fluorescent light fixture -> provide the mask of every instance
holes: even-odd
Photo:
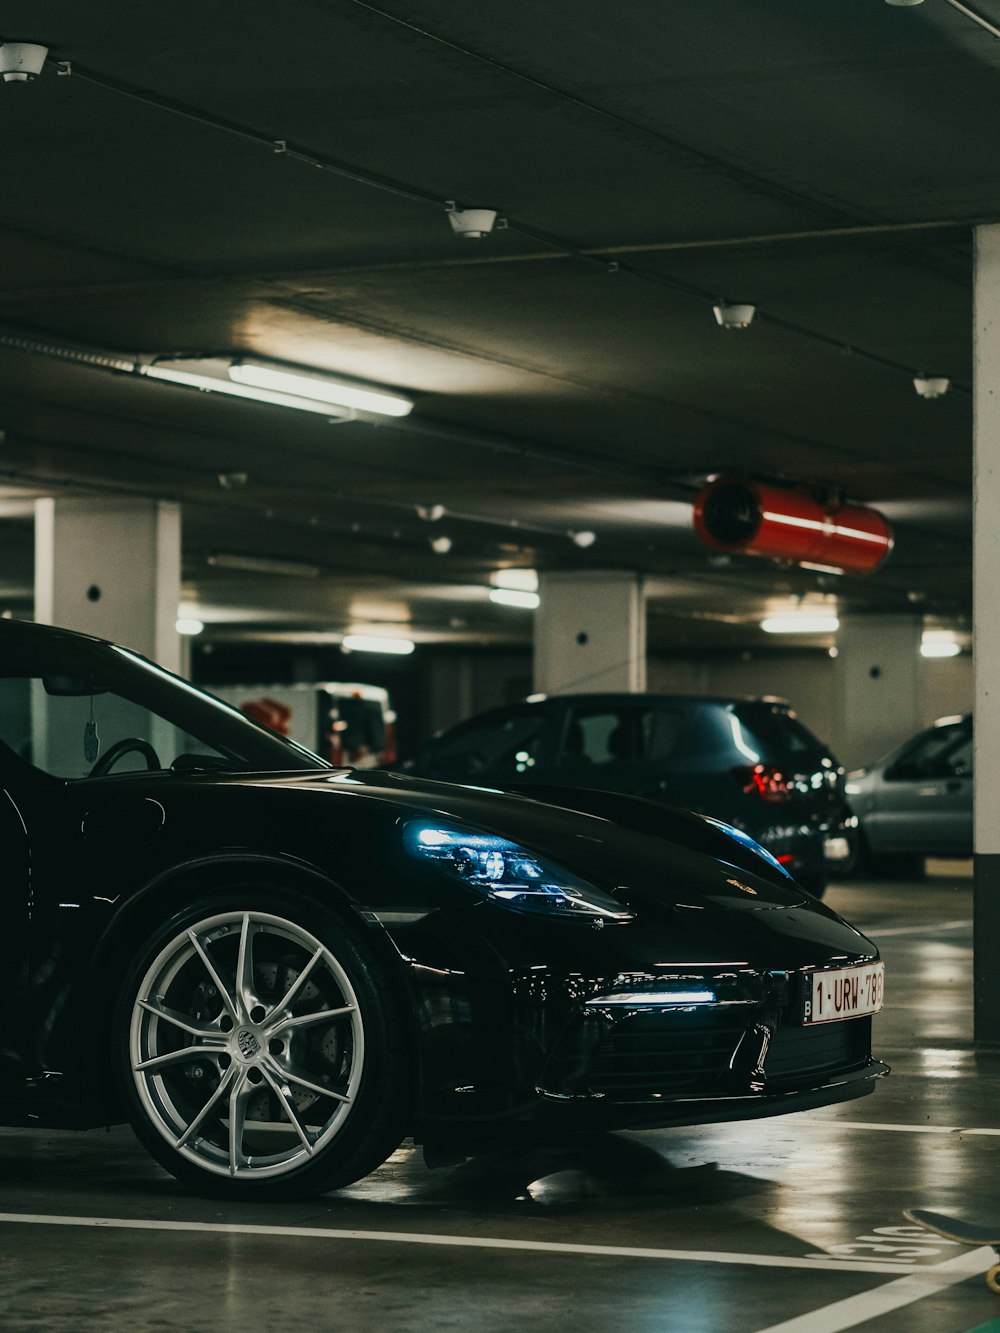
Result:
[[[319,372],[311,373],[298,369],[222,357],[164,358],[141,365],[140,372],[147,377],[209,392],[214,392],[277,406],[312,412],[331,420],[351,420],[358,411],[398,417],[407,415],[412,409],[413,401],[380,388],[339,379]]]
[[[202,633],[205,627],[203,622],[198,619],[190,617],[179,617],[176,621],[176,633],[187,636],[194,636]]]
[[[839,620],[835,614],[792,614],[766,618],[759,623],[764,632],[773,634],[788,633],[835,633],[839,627]]]
[[[961,646],[951,631],[932,631],[923,632],[920,650],[921,655],[926,658],[947,658],[956,656],[961,653]]]
[[[320,566],[304,562],[235,553],[220,552],[208,555],[206,561],[211,567],[257,573],[314,578],[321,573]]]
[[[490,601],[497,604],[525,609],[536,609],[540,604],[540,597],[536,592],[507,588],[492,588],[489,593]]]
[[[490,576],[492,584],[497,588],[508,589],[530,592],[537,592],[539,584],[537,569],[509,568],[495,571]]]
[[[233,363],[229,370],[229,377],[235,384],[302,399],[382,415],[401,417],[408,415],[414,406],[412,400],[377,387],[353,383],[321,374],[287,369],[254,361],[239,360]]]
[[[347,651],[373,652],[397,655],[408,655],[414,653],[415,645],[413,641],[401,638],[356,634],[344,635],[340,645]]]

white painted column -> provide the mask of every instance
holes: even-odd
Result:
[[[996,521],[1000,506],[1000,224],[975,228],[974,285],[974,410],[973,421],[974,455],[973,561],[974,583],[974,781],[975,799],[974,822],[975,875],[974,892],[974,1028],[977,1045],[1000,1046],[1000,760],[1000,524]]]
[[[619,571],[595,571],[583,575],[576,573],[541,574],[539,586],[540,605],[535,614],[534,641],[534,690],[546,694],[604,691],[643,692],[646,686],[646,640],[645,599],[641,577]]]
[[[833,750],[849,770],[869,764],[918,731],[922,725],[920,648],[923,618],[914,615],[841,617],[837,638],[837,655],[834,665],[834,719]]]
[[[181,643],[175,627],[180,593],[180,511],[177,504],[137,499],[76,497],[37,500],[35,516],[35,620],[113,640],[141,652],[174,672],[182,669]]]

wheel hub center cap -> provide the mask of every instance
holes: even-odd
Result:
[[[255,1063],[262,1052],[262,1045],[257,1030],[247,1026],[243,1026],[236,1029],[233,1034],[232,1043],[234,1053],[243,1063]]]

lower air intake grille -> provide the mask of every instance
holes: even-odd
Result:
[[[870,1055],[871,1023],[870,1016],[808,1027],[781,1027],[770,1041],[765,1061],[765,1071],[768,1081],[791,1079],[804,1075],[854,1067],[863,1063]]]
[[[587,1081],[591,1092],[626,1099],[640,1098],[657,1093],[680,1093],[700,1085],[708,1086],[728,1067],[735,1048],[745,1030],[744,1023],[725,1015],[705,1013],[651,1013],[633,1015],[623,1020],[604,1038],[591,1059]]]

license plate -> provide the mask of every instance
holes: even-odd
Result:
[[[842,1020],[876,1013],[882,1010],[884,991],[884,964],[880,962],[862,966],[812,973],[811,989],[806,999],[804,1022],[809,1025]]]
[[[848,859],[850,855],[850,845],[848,839],[842,836],[834,836],[824,839],[824,856],[827,861],[842,861]]]

